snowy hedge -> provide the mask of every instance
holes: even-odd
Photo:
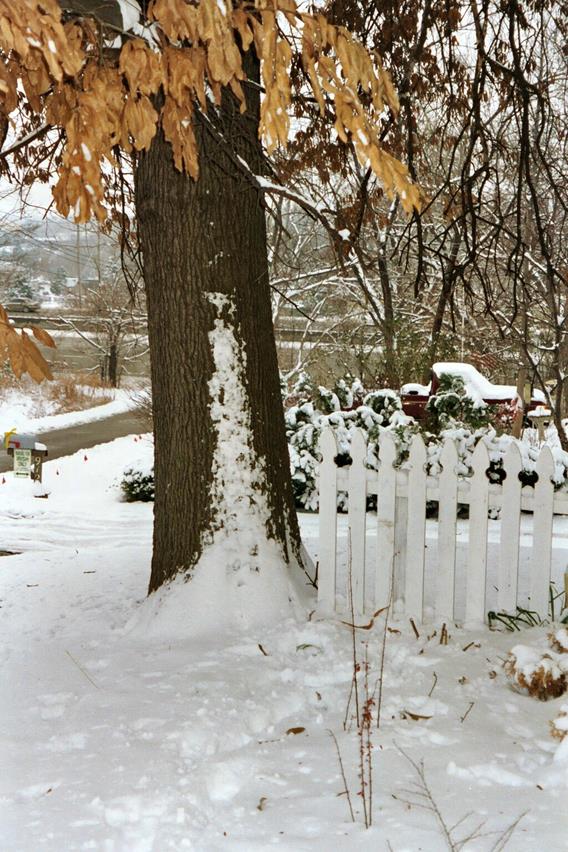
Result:
[[[286,397],[285,425],[289,449],[292,481],[296,505],[301,509],[313,511],[318,509],[317,470],[321,457],[317,448],[322,429],[329,426],[334,429],[339,450],[337,461],[339,465],[348,465],[350,461],[350,446],[353,430],[360,428],[366,433],[368,441],[367,462],[370,469],[378,469],[378,447],[381,434],[386,431],[393,436],[398,449],[398,464],[404,467],[413,435],[420,431],[427,445],[427,471],[434,476],[441,472],[440,457],[444,440],[449,437],[456,441],[458,452],[458,474],[465,477],[471,474],[471,456],[478,441],[483,439],[487,446],[491,463],[490,473],[496,481],[501,481],[500,470],[506,450],[516,439],[502,432],[501,414],[468,397],[462,379],[446,375],[441,377],[439,390],[428,402],[426,421],[419,423],[403,412],[400,396],[393,390],[385,389],[366,392],[359,380],[339,380],[332,389],[314,385],[303,375]],[[154,496],[153,469],[135,465],[125,471],[121,487],[127,500],[152,500]],[[563,452],[555,432],[552,427],[546,437],[555,461],[554,481],[557,488],[567,487],[568,454]],[[534,471],[539,451],[538,442],[529,439],[517,442],[523,461],[522,479],[527,484],[534,484]],[[341,492],[338,497],[338,509],[347,509],[347,495]]]
[[[300,395],[298,402],[287,409],[285,415],[286,432],[288,441],[294,494],[298,507],[309,510],[316,510],[318,506],[316,475],[321,457],[318,450],[318,444],[322,429],[329,426],[334,429],[339,450],[337,461],[339,465],[351,463],[349,453],[353,429],[362,428],[368,436],[368,451],[367,462],[370,468],[376,469],[378,465],[377,451],[379,438],[382,431],[387,430],[395,436],[401,457],[407,452],[412,435],[418,428],[414,420],[403,413],[400,398],[393,390],[386,389],[365,394],[360,383],[356,380],[349,387],[345,381],[340,381],[332,391],[319,386],[311,396]],[[339,496],[339,509],[346,509],[347,496],[342,492]],[[297,390],[309,390],[305,386],[294,389],[293,398],[298,396]]]
[[[304,376],[290,396],[294,403],[286,410],[285,419],[290,455],[293,486],[297,505],[303,509],[316,510],[318,506],[316,475],[319,462],[318,441],[323,427],[330,426],[334,429],[339,449],[338,461],[340,465],[350,463],[349,449],[352,431],[360,427],[366,432],[368,440],[367,465],[372,469],[378,469],[378,447],[380,435],[384,432],[392,433],[398,448],[398,464],[404,467],[412,437],[417,432],[421,433],[427,445],[427,470],[433,477],[441,472],[440,457],[444,440],[449,437],[456,441],[458,453],[458,474],[465,477],[471,474],[471,456],[478,441],[483,439],[487,446],[491,463],[490,473],[499,482],[503,458],[510,444],[516,441],[521,453],[523,464],[522,478],[526,484],[533,484],[539,449],[536,441],[517,441],[512,436],[501,433],[501,414],[468,397],[461,377],[443,375],[437,392],[428,403],[426,420],[421,424],[403,413],[400,397],[394,390],[385,389],[366,394],[358,380],[350,386],[343,380],[331,390],[320,387],[312,388]],[[568,455],[562,451],[553,428],[546,437],[555,461],[554,481],[557,488],[566,486]],[[344,511],[347,506],[347,496],[342,492],[338,498],[338,507]]]

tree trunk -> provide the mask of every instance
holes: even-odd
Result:
[[[385,374],[389,387],[397,389],[400,383],[400,378],[396,345],[396,325],[391,282],[387,264],[383,249],[381,248],[378,259],[378,267],[382,293],[383,297],[384,319],[382,326],[384,346]]]
[[[118,361],[118,351],[116,343],[111,343],[108,359],[108,379],[111,387],[118,388],[119,384]]]
[[[138,158],[135,187],[139,234],[144,260],[153,397],[155,452],[154,537],[150,593],[182,572],[189,580],[203,552],[221,536],[228,537],[237,564],[246,559],[250,571],[263,572],[254,559],[268,539],[277,542],[284,565],[299,557],[300,538],[293,501],[271,312],[264,210],[259,192],[235,160],[235,153],[245,160],[255,175],[262,171],[262,153],[258,140],[259,92],[251,87],[247,91],[247,112],[241,115],[234,97],[226,91],[220,108],[211,108],[206,119],[195,113],[200,172],[197,182],[175,169],[170,146],[159,131],[149,150]],[[259,79],[258,61],[249,54],[246,58],[249,79]],[[258,522],[251,540],[250,527]]]
[[[442,284],[433,320],[430,337],[430,343],[427,361],[422,378],[425,385],[430,381],[431,367],[436,362],[445,313],[456,284],[456,266],[459,249],[462,238],[462,234],[459,227],[455,224],[450,252],[446,267],[442,269]]]

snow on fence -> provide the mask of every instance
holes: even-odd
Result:
[[[521,484],[522,457],[516,445],[511,444],[503,461],[504,479],[502,484],[491,483],[487,474],[490,462],[486,445],[480,440],[473,453],[471,478],[457,476],[458,453],[454,440],[446,439],[440,459],[443,472],[436,478],[426,474],[427,452],[421,435],[413,436],[408,461],[402,470],[394,467],[397,452],[394,440],[387,432],[380,437],[378,472],[366,467],[367,447],[364,433],[359,429],[352,434],[350,467],[338,467],[335,462],[338,449],[333,429],[326,428],[320,438],[321,463],[319,471],[319,532],[318,609],[323,613],[351,611],[350,594],[355,614],[371,613],[387,605],[392,598],[400,611],[418,620],[424,621],[426,501],[438,502],[437,538],[438,549],[434,575],[434,615],[436,621],[454,621],[456,610],[456,548],[458,504],[469,504],[469,530],[465,577],[465,624],[474,625],[487,621],[486,598],[488,563],[488,508],[500,508],[500,540],[498,548],[497,603],[499,611],[517,612],[522,510],[533,512],[532,547],[529,584],[530,608],[543,617],[547,617],[551,571],[553,514],[568,514],[568,494],[555,492],[552,480],[554,461],[548,446],[541,449],[536,466],[537,480],[534,487]],[[337,528],[337,491],[348,491],[349,576],[338,589]],[[368,522],[376,523],[376,552],[372,565],[366,557]],[[366,512],[367,495],[377,495],[376,519]]]

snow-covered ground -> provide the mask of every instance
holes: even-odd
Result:
[[[435,852],[451,848],[417,774],[405,754],[423,768],[433,802],[451,833],[456,848],[486,852],[504,848],[517,852],[563,852],[568,846],[568,766],[549,734],[549,721],[557,716],[564,699],[541,703],[510,690],[501,667],[508,649],[519,642],[545,644],[545,627],[518,634],[462,631],[451,627],[447,646],[433,627],[421,626],[418,640],[407,621],[391,621],[387,633],[380,730],[373,727],[373,827],[367,832],[362,825],[357,736],[348,702],[353,671],[352,630],[340,623],[286,618],[265,629],[203,639],[150,635],[140,628],[150,563],[152,505],[122,503],[116,484],[123,465],[151,455],[150,441],[129,437],[45,465],[48,500],[32,498],[29,483],[0,478],[0,549],[21,552],[0,559],[0,641],[1,699],[0,849],[15,852],[95,850],[121,852],[304,850],[393,850],[397,852]],[[356,653],[361,662],[366,641],[373,688],[379,671],[384,623],[378,620],[374,630],[357,632]],[[331,731],[337,736],[356,818],[352,823]],[[315,552],[316,517],[301,517],[307,547]],[[498,839],[518,821],[505,848]],[[459,841],[473,832],[475,836],[461,848]]]
[[[0,400],[0,436],[13,429],[22,432],[29,432],[39,434],[52,430],[65,428],[99,420],[128,411],[134,405],[131,391],[118,389],[112,390],[107,389],[101,390],[89,388],[95,397],[98,393],[113,397],[112,401],[81,410],[55,414],[56,403],[52,400],[40,399],[26,391],[16,389],[4,391]],[[46,413],[41,416],[34,416],[33,412],[39,407]],[[37,393],[41,393],[41,388],[37,388]]]

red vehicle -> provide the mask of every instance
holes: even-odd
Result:
[[[492,406],[507,405],[512,406],[517,398],[516,386],[510,385],[498,385],[492,383],[473,366],[469,364],[456,362],[439,362],[433,365],[431,375],[431,381],[427,386],[409,382],[401,387],[401,399],[404,412],[418,420],[424,417],[427,404],[431,396],[435,394],[439,385],[439,379],[442,374],[448,374],[462,377],[468,395],[475,400]],[[539,406],[546,405],[546,397],[540,390],[532,390],[531,400],[527,407],[529,411]]]

